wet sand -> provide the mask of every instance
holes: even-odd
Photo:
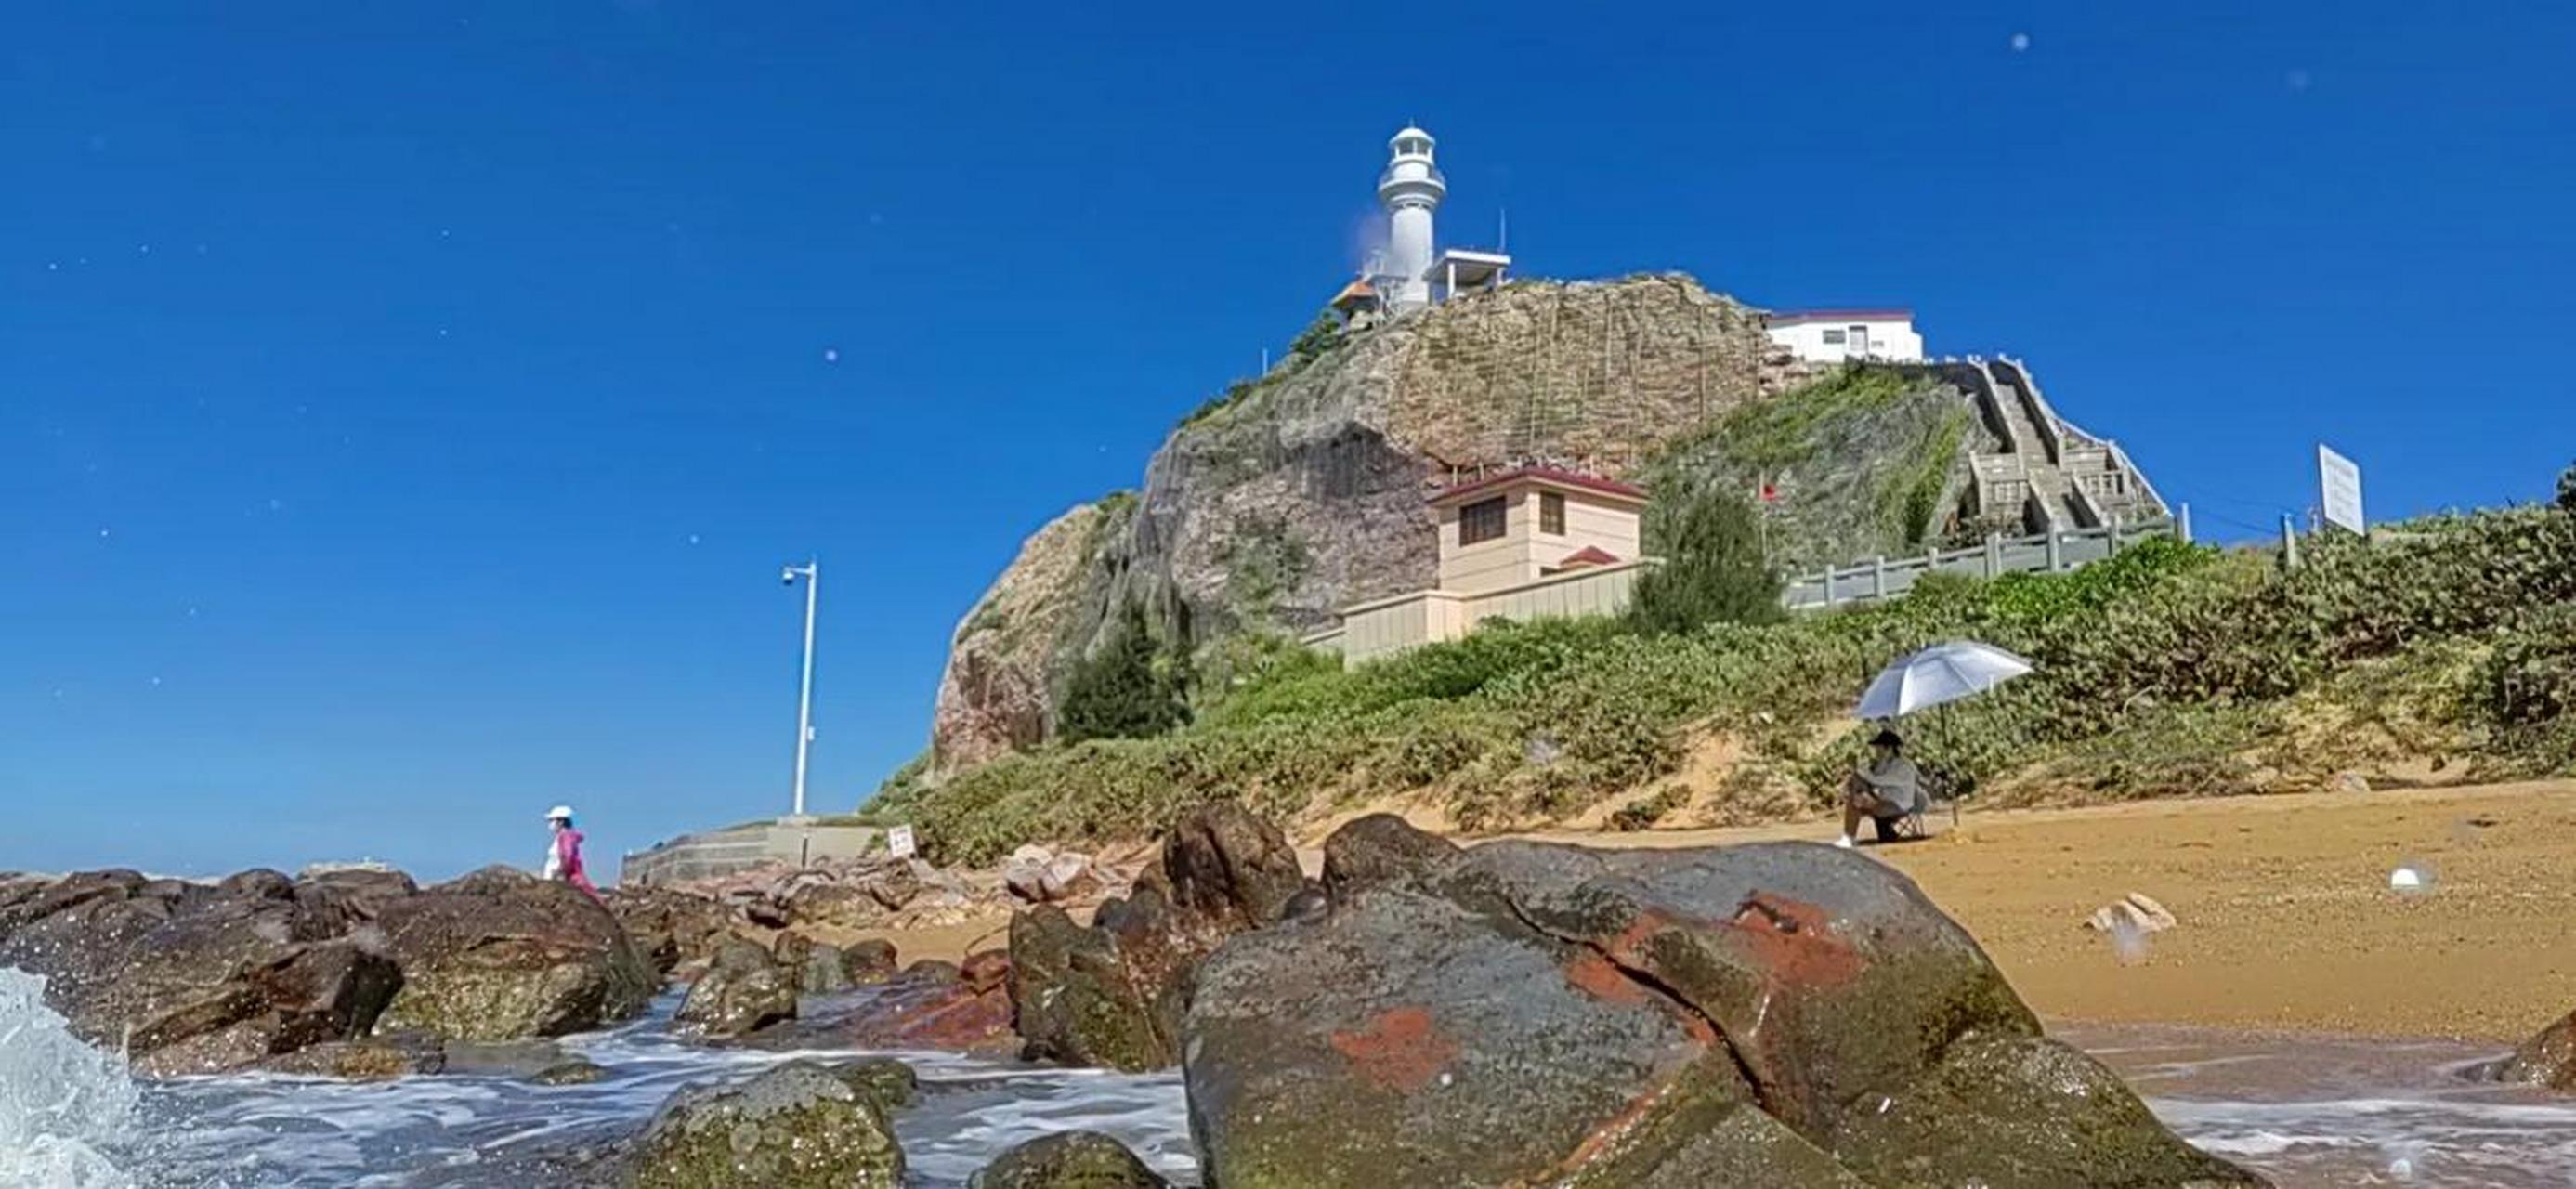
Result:
[[[1976,936],[2034,1008],[2052,1020],[2099,1023],[2157,1022],[2238,1028],[2517,1042],[2576,1007],[2576,781],[2456,788],[2145,802],[2094,808],[1976,813],[1928,841],[1865,849],[1909,874]],[[2108,940],[2080,927],[2093,910],[2134,890],[2159,900],[2178,917],[2178,927],[2152,936],[2137,964],[2122,964]],[[1834,823],[1628,834],[1546,833],[1535,837],[1606,846],[1693,846],[1776,838],[1831,839]],[[2389,889],[2390,870],[2411,860],[2431,869],[2430,891],[2407,897]]]

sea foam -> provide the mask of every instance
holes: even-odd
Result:
[[[87,1046],[70,1033],[63,1018],[43,1003],[44,979],[12,968],[0,968],[0,1186],[29,1189],[127,1189],[135,1182],[101,1150],[132,1127],[139,1095],[121,1062]]]

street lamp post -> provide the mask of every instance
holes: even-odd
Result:
[[[801,818],[806,814],[806,785],[809,751],[813,734],[810,716],[814,661],[815,620],[819,585],[818,561],[810,560],[801,566],[791,564],[782,568],[782,583],[792,585],[802,576],[806,585],[802,670],[800,689],[793,794],[793,816]]]

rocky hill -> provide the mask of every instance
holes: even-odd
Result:
[[[931,760],[947,772],[1049,739],[1069,668],[1139,609],[1167,666],[1188,673],[1216,642],[1253,633],[1293,634],[1328,625],[1340,606],[1432,585],[1436,559],[1429,493],[1476,472],[1540,460],[1649,483],[1684,469],[1696,478],[1751,485],[1787,476],[1805,495],[1775,537],[1775,560],[1790,566],[1917,546],[1953,520],[1967,471],[1962,437],[1985,432],[1934,371],[1837,373],[1794,362],[1766,338],[1759,313],[1677,274],[1600,282],[1518,282],[1351,334],[1311,330],[1270,374],[1237,385],[1186,417],[1148,463],[1143,488],[1074,508],[1039,530],[959,626],[937,698]]]

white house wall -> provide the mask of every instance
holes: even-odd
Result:
[[[1769,338],[1790,350],[1799,359],[1814,362],[1838,362],[1860,355],[1875,358],[1915,362],[1923,359],[1923,341],[1909,321],[1858,319],[1838,322],[1806,321],[1768,327]],[[1858,352],[1848,340],[1851,327],[1865,327],[1868,343]],[[1824,338],[1826,331],[1846,331],[1846,342],[1828,344]]]

